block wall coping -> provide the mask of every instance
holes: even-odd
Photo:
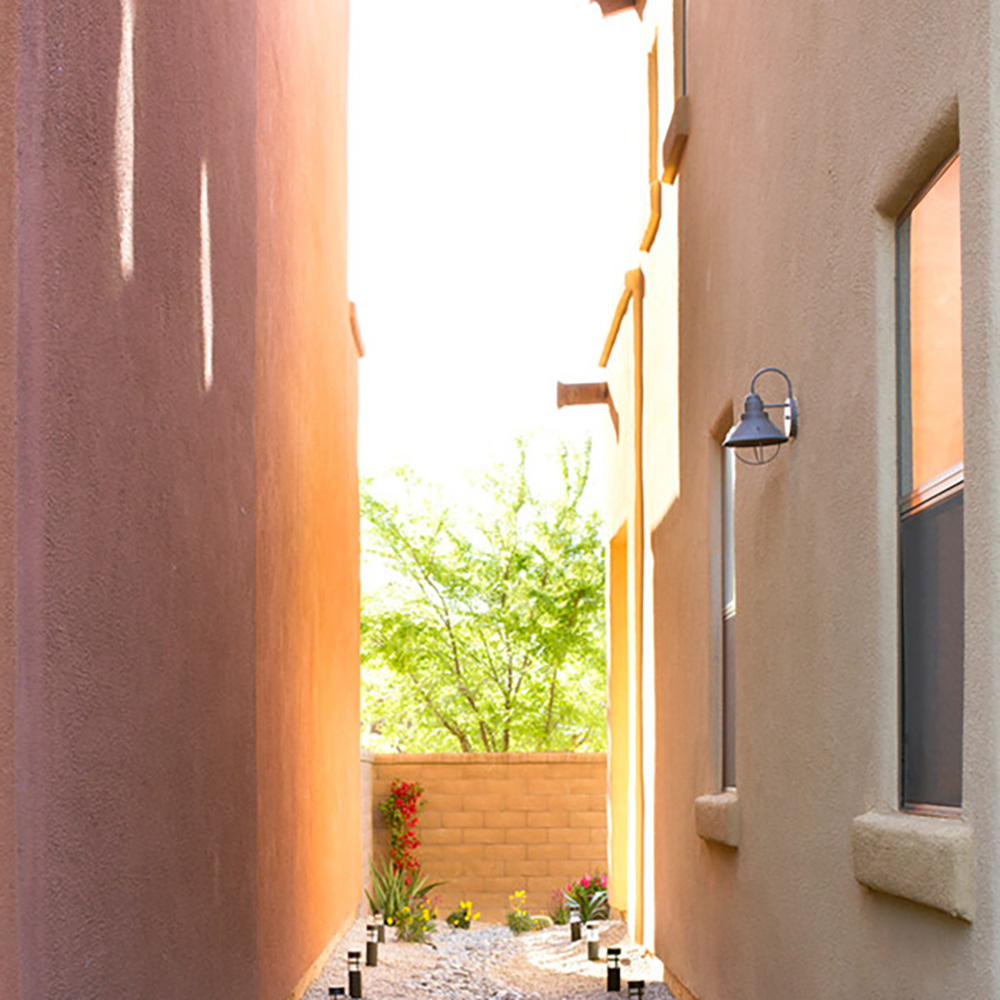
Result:
[[[605,752],[522,752],[500,753],[403,753],[399,754],[362,752],[362,760],[380,764],[507,764],[540,764],[563,763],[598,764],[606,762],[607,756]]]

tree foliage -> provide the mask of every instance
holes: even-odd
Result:
[[[604,626],[604,562],[597,514],[580,510],[590,470],[590,447],[579,451],[563,445],[558,452],[559,487],[546,493],[529,483],[527,446],[519,441],[515,461],[499,465],[479,479],[474,511],[457,510],[412,473],[401,469],[380,491],[369,481],[361,489],[366,558],[377,562],[377,583],[365,586],[362,604],[363,714],[366,743],[374,749],[420,752],[446,751],[483,752],[603,749],[606,740]]]

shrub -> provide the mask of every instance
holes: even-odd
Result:
[[[408,904],[404,905],[396,916],[391,922],[396,928],[396,940],[401,941],[420,943],[425,942],[435,928],[434,919],[437,915],[437,908],[433,907],[426,896],[419,899],[415,897]]]
[[[413,907],[414,903],[424,899],[430,891],[444,884],[442,881],[431,882],[424,876],[418,875],[414,878],[395,867],[391,859],[385,859],[379,867],[373,860],[371,866],[372,891],[366,890],[366,895],[371,909],[382,913],[386,923],[392,925],[396,923],[404,907]]]
[[[569,909],[565,898],[562,892],[556,890],[551,894],[550,907],[548,913],[552,921],[556,925],[566,925],[569,921]]]
[[[525,907],[526,901],[526,891],[519,890],[509,896],[510,908],[507,913],[506,918],[508,926],[513,933],[517,934],[538,929],[535,919],[527,911]]]
[[[460,901],[459,907],[455,910],[447,917],[447,923],[451,926],[461,929],[470,929],[472,922],[479,919],[480,913],[472,913],[472,902],[471,901]]]
[[[607,890],[608,880],[606,874],[602,873],[591,876],[587,873],[573,883],[568,884],[563,894],[568,903],[576,903],[579,907],[582,922],[598,919],[606,919],[609,915],[608,894]]]

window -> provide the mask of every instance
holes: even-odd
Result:
[[[940,810],[962,806],[962,775],[964,614],[962,365],[961,360],[961,252],[959,202],[959,157],[953,156],[900,219],[897,229],[897,304],[899,347],[899,530],[901,642],[901,797],[903,808]]]
[[[736,641],[736,597],[734,515],[736,457],[734,449],[722,447],[721,520],[721,536],[722,604],[721,612],[722,708],[722,789],[735,788],[736,780],[735,740],[736,718],[735,706],[736,684],[735,665]]]

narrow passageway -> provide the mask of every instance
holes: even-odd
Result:
[[[364,1000],[551,1000],[606,1000],[610,996],[628,997],[628,981],[642,979],[646,982],[644,1000],[674,1000],[673,995],[662,982],[662,965],[632,942],[622,921],[601,921],[600,928],[601,962],[588,962],[585,942],[571,942],[567,926],[558,926],[515,936],[502,924],[482,924],[463,931],[441,925],[429,944],[401,943],[390,940],[379,946],[377,967],[365,968],[365,924],[358,921],[338,946],[302,1000],[327,1000],[331,986],[347,986],[347,952],[360,951]],[[622,948],[622,988],[619,994],[607,992],[605,954],[607,946]]]

